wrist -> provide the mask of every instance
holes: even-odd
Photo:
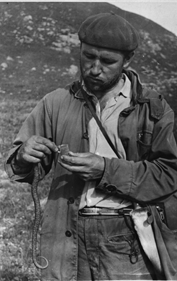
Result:
[[[22,160],[19,156],[19,149],[14,156],[11,163],[13,170],[16,174],[25,174],[30,172],[33,166],[33,164]]]

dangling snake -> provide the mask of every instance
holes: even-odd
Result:
[[[33,181],[31,185],[31,193],[34,203],[35,214],[33,230],[32,231],[32,256],[33,262],[36,267],[40,269],[44,269],[48,267],[48,261],[45,257],[41,256],[39,256],[39,258],[44,260],[46,264],[44,266],[40,265],[37,261],[37,253],[36,255],[37,249],[37,236],[39,228],[41,217],[41,213],[40,202],[37,189],[40,177],[39,170],[39,164],[35,164],[34,169],[34,176]]]

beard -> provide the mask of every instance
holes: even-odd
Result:
[[[88,90],[89,91],[94,94],[100,93],[104,93],[108,91],[114,87],[119,81],[122,77],[122,73],[116,73],[112,79],[106,82],[103,81],[98,79],[98,83],[93,83],[90,78],[91,76],[92,78],[91,74],[89,77],[85,76],[84,75],[82,68],[80,68],[81,74],[81,76],[83,80],[85,85]],[[95,78],[94,76],[93,78]]]

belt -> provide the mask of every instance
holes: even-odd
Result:
[[[94,215],[95,216],[102,215],[119,216],[130,216],[131,211],[132,213],[133,208],[129,208],[115,209],[103,208],[99,207],[95,207],[91,208],[92,207],[86,207],[80,210],[79,211],[79,215],[84,216],[90,216]]]

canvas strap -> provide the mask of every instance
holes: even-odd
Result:
[[[82,93],[87,105],[89,109],[92,114],[92,115],[96,121],[100,129],[108,143],[114,152],[116,154],[118,158],[121,158],[120,154],[119,154],[109,137],[106,131],[97,115],[95,111],[93,103],[89,98],[87,94],[83,89],[82,92]]]

